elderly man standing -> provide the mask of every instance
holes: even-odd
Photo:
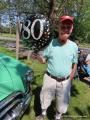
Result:
[[[70,36],[72,32],[73,28],[73,20],[74,18],[70,16],[61,16],[59,19],[59,26],[58,24],[59,30],[59,34],[58,38],[53,38],[51,42],[47,48],[43,51],[43,55],[42,56],[38,55],[32,54],[32,58],[34,59],[38,59],[41,63],[47,63],[47,70],[45,74],[44,74],[42,90],[41,91],[40,97],[41,101],[42,115],[39,116],[35,119],[39,120],[43,120],[46,115],[47,108],[50,106],[52,100],[55,99],[56,99],[56,111],[55,120],[60,120],[61,117],[63,113],[66,113],[68,107],[70,95],[71,81],[73,80],[75,72],[77,68],[78,54],[78,48],[76,44],[77,43],[75,43],[69,39]]]

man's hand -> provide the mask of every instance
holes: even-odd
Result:
[[[77,69],[77,64],[74,63],[73,66],[73,68],[70,75],[70,80],[73,80],[74,78],[75,73]]]
[[[70,80],[73,80],[74,78],[75,73],[72,69],[72,71],[70,75]]]
[[[37,59],[37,54],[32,52],[31,55],[32,60],[33,59]]]
[[[37,60],[41,63],[43,64],[46,63],[46,59],[42,56],[41,55],[37,55]]]
[[[35,60],[36,59],[41,63],[43,64],[46,63],[46,59],[42,56],[38,54],[34,53],[32,53],[31,56],[31,58]]]

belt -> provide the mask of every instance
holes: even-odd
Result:
[[[58,77],[52,75],[47,71],[46,70],[46,74],[57,81],[60,82],[68,79],[70,76],[58,78]]]

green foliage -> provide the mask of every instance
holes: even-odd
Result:
[[[71,39],[75,41],[75,40],[79,40],[81,42],[85,42],[90,43],[90,1],[88,0],[82,1],[84,0],[72,0],[74,1],[70,0],[57,0],[56,2],[56,6],[58,9],[56,12],[56,18],[57,18],[62,15],[69,15],[74,16],[75,19],[74,24],[74,29],[73,33],[71,37]]]
[[[0,47],[0,52],[7,55],[15,58],[15,52],[11,51],[4,47]]]
[[[11,34],[5,33],[1,33],[0,36],[3,37],[14,38],[16,37],[16,34]]]
[[[90,0],[55,0],[55,6],[54,17],[56,21],[58,20],[59,16],[64,15],[71,15],[75,17],[75,20],[74,31],[71,37],[74,40],[79,40],[81,42],[85,42],[90,43]],[[0,10],[6,9],[9,10],[13,8],[14,9],[17,11],[17,15],[20,16],[22,14],[26,15],[30,15],[32,13],[39,13],[46,14],[48,17],[48,14],[51,8],[49,7],[51,7],[49,3],[48,4],[47,0],[14,0],[12,1],[8,0],[2,1],[4,0],[0,0]],[[13,22],[12,19],[13,16],[10,15],[10,19],[11,23]],[[6,28],[5,30],[2,31],[7,32]],[[12,25],[11,26],[12,28]],[[14,32],[15,34],[15,31]]]
[[[0,10],[2,10],[6,8],[8,7],[6,6],[8,6],[6,2],[2,0],[0,0]]]
[[[1,33],[10,33],[10,29],[9,27],[3,27],[2,25],[1,29]],[[11,29],[12,30],[12,34],[15,34],[16,33],[16,29],[17,28],[13,27]]]
[[[14,6],[15,7],[18,14],[19,15],[23,13],[26,13],[24,14],[28,15],[32,13],[44,13],[42,14],[46,13],[47,15],[49,5],[47,1],[48,0],[15,0],[14,2],[13,0]]]
[[[85,32],[84,25],[81,23],[83,22],[81,22],[77,19],[75,19],[74,22],[74,29],[72,34],[71,39],[74,41],[78,40],[80,42],[85,42]]]

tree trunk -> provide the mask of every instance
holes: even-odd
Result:
[[[19,38],[20,40],[19,33],[19,21],[17,21],[16,28],[16,59],[19,59]]]
[[[2,31],[1,30],[1,14],[0,17],[0,35]]]
[[[9,26],[10,34],[12,34],[12,27],[10,22],[10,28]]]
[[[57,0],[50,0],[49,6],[50,10],[49,12],[49,16],[53,22],[54,19],[54,15],[55,7],[55,1]]]

